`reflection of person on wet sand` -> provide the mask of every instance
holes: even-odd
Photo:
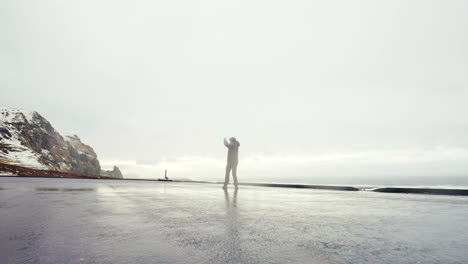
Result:
[[[236,208],[237,206],[237,200],[238,190],[237,188],[234,192],[232,204],[230,200],[228,191],[225,188],[224,192],[225,196],[226,208],[228,209],[232,207],[232,208]]]
[[[221,263],[251,263],[245,259],[242,253],[245,250],[242,250],[240,242],[240,237],[238,229],[238,216],[237,199],[238,189],[235,189],[232,201],[230,200],[228,190],[224,189],[226,208],[226,235],[223,253],[224,254],[219,257],[223,258],[216,262]]]
[[[233,180],[234,182],[235,188],[238,188],[237,172],[238,158],[238,152],[240,145],[240,143],[233,137],[229,138],[229,143],[225,138],[224,141],[224,145],[228,148],[228,152],[226,169],[225,180],[223,188],[226,189],[229,182],[230,171],[231,172],[232,171]]]

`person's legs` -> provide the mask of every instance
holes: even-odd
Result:
[[[231,164],[228,163],[226,167],[225,180],[223,188],[226,188],[228,183],[229,183],[229,178],[230,174],[229,176],[231,169]]]
[[[238,187],[237,172],[237,163],[233,165],[232,168],[232,172],[234,184],[237,189]]]

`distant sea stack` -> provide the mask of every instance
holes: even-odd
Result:
[[[8,163],[38,169],[69,172],[92,175],[100,175],[101,169],[99,161],[93,148],[83,143],[77,135],[69,136],[63,136],[55,130],[51,124],[42,116],[38,112],[11,108],[0,108],[0,162]]]
[[[116,165],[115,167],[114,165],[113,170],[103,170],[101,169],[100,175],[105,176],[110,176],[108,177],[123,179],[123,176],[120,170]]]

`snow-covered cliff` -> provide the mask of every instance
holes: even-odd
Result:
[[[48,121],[37,112],[10,108],[0,108],[0,162],[10,163],[33,168],[72,172],[87,174],[99,175],[101,171],[100,165],[95,152],[91,147],[83,143],[76,135],[64,137],[57,132]]]

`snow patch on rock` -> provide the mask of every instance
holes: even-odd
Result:
[[[9,123],[23,122],[34,123],[35,120],[37,116],[38,115],[36,111],[30,111],[22,109],[0,107],[0,122]]]
[[[15,174],[10,172],[4,171],[0,171],[0,175],[3,176],[19,176]]]

